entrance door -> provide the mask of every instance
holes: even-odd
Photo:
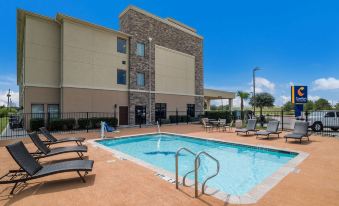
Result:
[[[128,125],[128,106],[119,106],[119,125]]]
[[[146,124],[146,106],[142,106],[138,105],[139,106],[135,106],[135,124]]]

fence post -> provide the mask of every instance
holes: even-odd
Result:
[[[190,116],[188,112],[188,110],[187,108],[186,114],[186,118],[187,124],[189,124],[189,120]]]
[[[178,109],[176,107],[176,123],[178,126]]]
[[[86,130],[88,134],[89,120],[88,111],[86,114]]]
[[[284,129],[284,113],[282,109],[281,111],[281,126],[282,132]]]

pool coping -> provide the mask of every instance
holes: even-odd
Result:
[[[216,198],[228,203],[235,204],[253,204],[257,202],[267,193],[290,173],[296,171],[298,171],[296,167],[310,155],[305,152],[289,149],[283,149],[265,145],[258,144],[256,145],[231,141],[222,140],[213,138],[207,138],[189,135],[175,133],[165,132],[161,132],[160,134],[176,135],[195,139],[225,143],[247,146],[259,149],[266,149],[273,150],[279,152],[298,153],[295,157],[283,165],[275,172],[270,176],[266,178],[260,183],[255,186],[248,192],[243,195],[231,195],[216,189],[210,187],[206,187],[205,193]],[[91,143],[94,147],[98,147],[107,151],[111,152],[117,158],[125,160],[129,160],[137,164],[147,168],[155,172],[160,176],[163,176],[165,180],[169,181],[170,179],[175,180],[175,174],[166,170],[152,165],[137,158],[131,156],[122,152],[116,150],[103,145],[97,142],[97,140],[102,140],[117,139],[134,137],[146,135],[152,135],[160,133],[155,132],[153,133],[143,133],[132,135],[126,135],[112,138],[108,138],[102,139],[101,138],[89,140],[87,142]],[[189,185],[194,185],[193,181],[187,180]],[[200,182],[198,188],[202,188]],[[182,177],[179,177],[179,180],[182,180]],[[201,189],[198,190],[201,192]]]

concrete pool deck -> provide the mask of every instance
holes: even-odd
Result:
[[[205,195],[193,199],[194,193],[193,188],[182,188],[182,190],[176,190],[174,185],[155,175],[154,171],[129,161],[114,157],[111,152],[88,145],[88,158],[95,160],[94,169],[86,178],[87,183],[82,183],[76,173],[67,173],[55,175],[31,181],[18,193],[12,197],[8,195],[12,185],[0,185],[0,205],[130,205],[231,205],[210,196]],[[200,125],[180,125],[178,126],[162,126],[161,131],[170,132],[202,137],[255,145],[260,145],[289,150],[295,150],[309,153],[309,157],[299,164],[294,172],[290,173],[259,200],[255,205],[338,205],[339,199],[339,139],[325,137],[311,136],[310,141],[300,144],[291,140],[287,144],[283,138],[266,140],[257,139],[253,136],[237,136],[233,133],[223,132],[214,132],[206,133]],[[0,149],[1,162],[0,167],[0,175],[6,173],[9,169],[16,169],[17,166],[3,146],[11,141],[2,141]],[[155,132],[155,128],[131,128],[121,129],[121,133],[109,134],[107,136],[120,136],[144,133]],[[75,154],[66,154],[56,157],[43,159],[41,163],[66,158],[75,158]],[[89,139],[95,139],[99,138],[99,133],[82,133],[75,136],[81,135]],[[34,151],[35,148],[28,139],[24,139],[30,150]],[[62,137],[71,135],[58,135]]]

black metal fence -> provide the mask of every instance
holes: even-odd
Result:
[[[112,126],[116,127],[118,123],[115,113],[105,113],[83,112],[72,112],[68,113],[30,113],[12,114],[0,117],[0,139],[8,139],[27,136],[27,132],[38,131],[40,127],[47,127],[51,132],[62,133],[87,132],[94,130],[98,130],[100,127],[100,122],[103,121],[108,122]]]
[[[139,118],[135,115],[135,124],[141,127],[145,124],[151,125],[157,122],[160,126],[164,124],[181,124],[200,123],[200,118],[205,117],[212,119],[226,119],[227,123],[231,121],[240,119],[245,122],[252,117],[258,120],[258,127],[265,128],[268,122],[272,120],[280,121],[280,130],[291,130],[296,120],[309,121],[310,131],[318,135],[331,136],[339,136],[339,111],[308,111],[303,113],[301,117],[296,118],[293,111],[283,111],[281,110],[263,111],[261,115],[259,110],[254,113],[250,111],[246,111],[242,113],[239,111],[196,111],[192,110],[182,111],[163,111],[155,111],[155,121],[151,123],[147,120],[145,116]],[[36,113],[14,114],[0,117],[0,139],[8,139],[27,136],[27,132],[38,130],[41,127],[46,127],[51,131],[57,133],[69,133],[94,131],[100,129],[100,122],[104,121],[115,128],[119,124],[115,113],[81,112],[73,112],[69,113]]]

